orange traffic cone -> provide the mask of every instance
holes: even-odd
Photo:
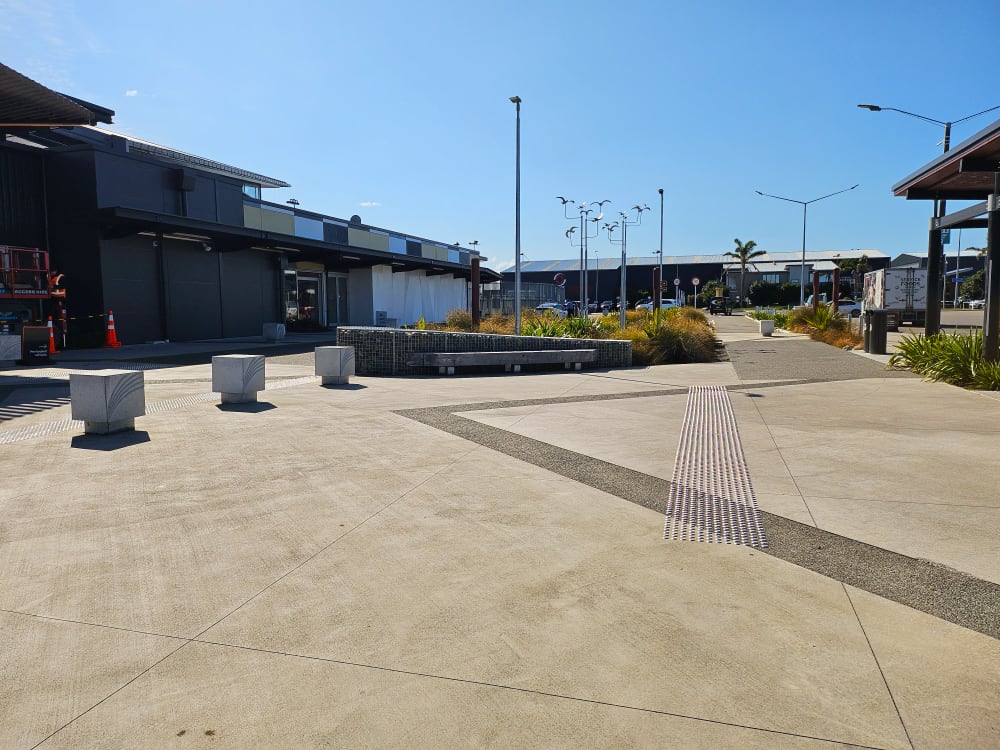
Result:
[[[48,316],[49,341],[48,346],[48,354],[51,355],[58,353],[56,348],[53,325],[52,316]]]
[[[104,348],[116,348],[121,346],[121,344],[118,340],[116,335],[115,324],[112,310],[109,310],[105,345],[104,343]]]

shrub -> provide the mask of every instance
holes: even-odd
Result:
[[[566,331],[564,321],[554,316],[545,315],[547,316],[535,317],[530,319],[522,320],[522,335],[529,336],[552,337],[560,337],[565,335]]]
[[[513,334],[514,330],[514,323],[513,316],[503,315],[493,315],[481,320],[479,328],[479,333],[506,334]]]
[[[458,308],[448,312],[445,318],[445,326],[451,330],[472,332],[472,315],[470,311]]]
[[[926,337],[921,335],[905,335],[896,345],[896,352],[889,359],[889,367],[910,370],[930,380],[939,381],[961,386],[987,390],[1000,390],[1000,364],[983,361],[983,331],[975,331],[967,335],[958,335],[941,333]]]
[[[789,330],[800,332],[820,332],[830,330],[840,331],[848,329],[848,322],[847,318],[834,312],[832,307],[824,304],[819,304],[814,312],[812,306],[795,307],[789,315],[787,321]]]

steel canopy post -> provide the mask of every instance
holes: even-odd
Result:
[[[995,362],[1000,361],[1000,173],[994,173],[994,192],[989,197],[988,205],[987,252],[987,290],[984,317],[984,332],[983,355],[986,361]]]

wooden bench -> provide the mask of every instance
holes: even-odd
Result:
[[[437,366],[440,374],[454,374],[455,367],[468,366],[496,366],[503,365],[506,371],[520,372],[522,365],[535,364],[564,364],[566,369],[574,368],[580,370],[583,362],[592,363],[597,361],[597,349],[558,349],[552,350],[460,352],[423,352],[410,354],[407,359],[407,366]]]

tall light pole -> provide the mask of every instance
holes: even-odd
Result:
[[[516,177],[515,198],[515,335],[521,335],[521,257],[520,234],[520,112],[521,100],[519,96],[513,96],[509,98],[516,108]]]
[[[619,322],[621,330],[626,327],[626,312],[627,302],[626,291],[627,255],[627,228],[641,223],[641,213],[650,208],[645,205],[637,205],[629,209],[637,212],[635,220],[629,221],[627,212],[619,212],[620,220],[610,225],[605,223],[604,227],[608,232],[609,241],[616,244],[620,244],[622,249],[621,262],[619,312]],[[612,239],[612,232],[620,225],[622,229],[622,237],[621,241]]]
[[[581,236],[578,243],[572,240],[577,227],[571,227],[564,233],[569,240],[571,245],[580,247],[580,273],[581,315],[586,310],[588,294],[587,287],[588,240],[598,237],[599,229],[595,229],[595,235],[590,235],[586,225],[588,221],[596,225],[603,217],[603,205],[611,201],[603,200],[590,203],[589,206],[598,206],[599,210],[597,217],[590,219],[589,214],[593,212],[593,208],[587,208],[588,204],[584,201],[575,207],[579,214]],[[563,204],[565,218],[570,219],[577,218],[569,215],[566,205],[574,203],[571,199],[567,199],[561,196],[556,196]]]
[[[941,256],[943,252],[940,229],[932,228],[929,234],[928,248],[927,285],[927,304],[925,320],[925,335],[931,335],[940,331],[940,313],[941,303],[939,282],[942,277],[941,266]],[[936,125],[944,127],[943,152],[949,151],[950,145],[951,126],[971,119],[1000,108],[1000,105],[995,106],[953,121],[942,121],[922,115],[891,107],[883,107],[871,104],[857,104],[859,108],[866,109],[874,112],[891,111],[906,115]],[[944,217],[946,213],[946,199],[934,199],[934,218]]]
[[[660,199],[660,229],[659,252],[659,274],[658,276],[661,289],[655,291],[654,297],[658,310],[662,294],[662,288],[664,283],[663,276],[663,227],[664,205],[664,189],[659,187],[658,191]]]
[[[805,274],[806,240],[807,212],[808,205],[842,193],[850,191],[860,186],[856,184],[848,188],[844,189],[807,201],[803,201],[785,197],[764,193],[758,190],[754,191],[759,195],[802,205],[803,209],[802,239],[801,256],[800,281],[800,306],[805,305]]]

